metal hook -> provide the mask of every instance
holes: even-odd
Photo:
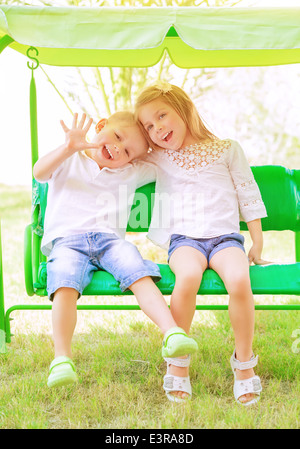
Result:
[[[31,46],[32,47],[29,47],[26,53],[28,58],[30,58],[33,62],[34,60],[36,64],[34,66],[34,63],[27,62],[27,66],[32,70],[34,70],[39,66],[39,62],[37,58],[32,56],[30,56],[29,52],[33,51],[35,52],[35,56],[38,56],[39,53],[37,49],[36,48]]]

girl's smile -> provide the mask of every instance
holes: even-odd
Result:
[[[178,150],[188,145],[195,143],[188,128],[182,119],[173,108],[160,99],[156,99],[142,106],[139,113],[139,119],[152,141],[159,147],[169,149]]]

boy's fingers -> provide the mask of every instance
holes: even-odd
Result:
[[[90,118],[87,123],[85,127],[84,126],[84,131],[85,131],[87,132],[90,128],[93,122],[93,120],[94,119]]]
[[[69,130],[69,129],[65,124],[63,120],[60,120],[60,123],[64,131],[64,132],[68,132]]]
[[[80,121],[78,125],[78,128],[82,129],[85,121],[86,119],[86,115],[87,114],[83,113]]]
[[[84,124],[86,119],[86,115],[84,112],[77,126],[78,114],[79,113],[74,113],[73,117],[72,128],[70,129],[82,129],[86,132],[88,131],[91,126],[93,122],[93,120],[94,119],[90,118],[84,128]],[[64,131],[67,132],[71,130],[66,126],[66,125],[63,120],[60,120],[60,123]]]
[[[76,128],[77,126],[78,113],[74,113],[73,119],[72,128]]]
[[[87,142],[86,147],[92,149],[97,149],[101,147],[101,146],[100,144],[92,143],[88,143]]]

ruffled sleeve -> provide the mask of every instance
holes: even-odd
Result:
[[[241,219],[246,222],[265,217],[267,216],[266,208],[262,200],[261,194],[245,155],[239,143],[235,141],[231,141],[231,147],[228,153],[228,165],[230,172],[238,198]]]

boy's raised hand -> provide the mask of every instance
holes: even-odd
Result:
[[[35,179],[41,182],[49,180],[56,169],[68,158],[75,153],[82,150],[92,148],[96,149],[100,146],[95,143],[88,143],[86,140],[86,135],[92,124],[92,119],[89,119],[86,124],[86,114],[83,114],[78,124],[77,125],[78,115],[76,112],[73,118],[72,128],[68,128],[62,120],[60,122],[65,134],[65,143],[49,153],[40,158],[34,165],[33,172]]]
[[[65,133],[65,144],[67,149],[75,153],[75,152],[90,148],[95,148],[93,149],[100,147],[95,143],[91,143],[87,142],[86,137],[87,133],[89,130],[93,122],[92,118],[89,119],[85,125],[86,119],[86,114],[83,113],[81,119],[77,125],[78,117],[78,113],[74,113],[72,127],[70,128],[67,127],[63,120],[60,120],[60,123]]]

